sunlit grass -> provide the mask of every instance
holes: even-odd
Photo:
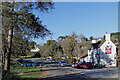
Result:
[[[42,69],[38,67],[34,68],[36,67],[21,67],[17,66],[15,67],[11,66],[11,72],[16,74],[13,74],[20,77],[18,78],[38,78],[39,74],[41,70]]]

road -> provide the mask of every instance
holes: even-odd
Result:
[[[77,79],[81,80],[79,79],[83,80],[84,77],[84,80],[86,79],[90,79],[95,78],[95,80],[98,80],[100,78],[105,78],[105,79],[109,78],[113,79],[114,77],[114,80],[119,80],[117,79],[118,77],[118,68],[109,68],[95,69],[78,69],[70,67],[61,67],[59,64],[53,63],[46,61],[42,61],[43,67],[44,65],[43,70],[39,77],[40,78],[44,80],[49,80],[47,79],[52,80],[67,80],[65,79],[74,80],[79,80]],[[35,60],[33,61],[37,61],[39,60]]]

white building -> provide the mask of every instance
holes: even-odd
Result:
[[[117,62],[116,57],[117,56],[116,47],[114,43],[110,40],[110,34],[106,33],[105,36],[105,41],[104,42],[98,41],[99,42],[91,41],[93,42],[91,47],[92,48],[88,50],[88,55],[86,61],[89,62],[93,62],[95,66],[96,65],[105,65],[107,67],[116,67],[117,66]]]
[[[35,47],[35,49],[31,49],[30,52],[36,52],[40,51],[39,47]]]

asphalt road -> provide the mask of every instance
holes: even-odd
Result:
[[[47,61],[41,60],[43,61],[39,60],[40,59],[34,59],[33,61],[39,62],[41,61],[42,65],[43,63],[43,70],[41,74],[40,75],[41,80],[67,80],[65,79],[72,80],[89,80],[91,79],[98,80],[102,78],[102,80],[104,79],[106,80],[110,79],[108,80],[114,80],[112,79],[117,80],[118,80],[118,68],[110,68],[94,69],[78,69],[70,67],[61,67],[59,64],[53,63]]]

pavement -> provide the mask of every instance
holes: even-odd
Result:
[[[46,61],[42,60],[42,61],[39,59],[34,59],[36,60],[32,60],[37,62],[41,61],[43,65],[42,71],[39,75],[40,80],[68,80],[66,79],[71,80],[92,80],[90,79],[95,80],[109,80],[107,79],[112,80],[118,80],[118,68],[110,68],[94,69],[78,69],[74,68],[67,66],[69,67],[62,67],[58,64],[54,63],[49,62],[51,61]]]

